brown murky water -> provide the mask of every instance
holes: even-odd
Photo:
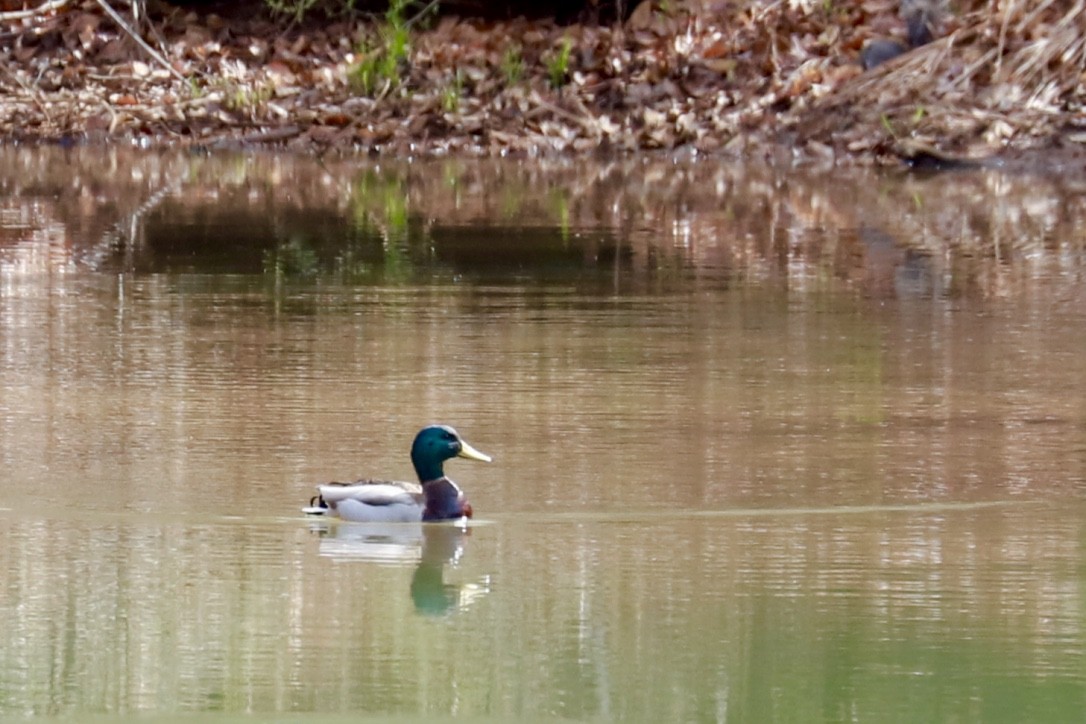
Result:
[[[1086,702],[1086,314],[1080,200],[1070,182],[980,175],[900,178],[634,162],[587,166],[443,163],[384,167],[266,157],[170,156],[0,149],[0,464],[0,717],[163,719],[178,715],[326,720],[361,715],[669,721],[1075,721]],[[449,465],[478,512],[474,528],[338,525],[301,516],[313,482],[369,474],[410,478],[407,448],[416,429],[432,420],[451,423],[496,462]]]

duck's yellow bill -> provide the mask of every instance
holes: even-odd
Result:
[[[492,458],[486,454],[482,453],[475,449],[466,442],[461,439],[461,449],[458,455],[460,457],[477,460],[485,462],[491,462]]]

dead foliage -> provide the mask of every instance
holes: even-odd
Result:
[[[876,151],[907,157],[932,149],[961,158],[984,157],[1008,149],[1052,148],[1066,142],[1078,143],[1086,139],[1082,132],[1083,73],[1086,69],[1086,3],[1008,1],[982,3],[956,21],[953,30],[943,37],[849,81],[792,124],[803,141],[821,143],[855,152]]]
[[[896,159],[930,151],[950,158],[986,156],[1009,149],[1050,148],[1082,140],[1082,76],[1086,59],[1086,2],[987,0],[960,3],[932,42],[865,73],[856,61],[868,40],[905,35],[895,0],[830,3],[808,0],[641,2],[624,24],[559,24],[551,20],[486,20],[448,16],[412,27],[406,49],[374,82],[360,88],[359,70],[387,49],[379,19],[288,28],[264,18],[224,18],[169,9],[150,19],[116,18],[104,0],[50,3],[47,11],[0,18],[0,135],[28,139],[129,139],[144,145],[179,144],[204,146],[254,144],[398,154],[529,155],[652,150],[771,155],[862,161]]]

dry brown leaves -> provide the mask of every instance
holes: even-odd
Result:
[[[13,139],[132,139],[143,144],[175,143],[201,145],[270,143],[300,148],[335,148],[399,154],[543,154],[656,149],[738,153],[781,148],[782,138],[794,143],[795,155],[870,159],[902,154],[909,143],[976,154],[1052,140],[1081,116],[1081,80],[1086,52],[1086,16],[1081,3],[973,2],[976,9],[948,23],[945,37],[864,74],[855,61],[865,39],[903,33],[894,0],[836,3],[799,0],[715,1],[668,3],[668,12],[646,0],[623,26],[568,26],[520,20],[493,23],[448,17],[412,34],[409,53],[392,80],[366,95],[353,79],[364,37],[374,38],[372,26],[342,23],[282,33],[282,27],[262,19],[203,17],[175,11],[140,29],[150,43],[158,35],[169,69],[155,62],[94,2],[72,3],[55,14],[0,23],[0,134]],[[571,48],[567,66],[555,83],[555,65],[565,43]]]
[[[1074,129],[1083,128],[1083,74],[1086,69],[1086,5],[1081,3],[1011,1],[974,3],[975,9],[957,19],[947,35],[853,80],[794,124],[799,138],[856,151],[872,150],[905,157],[933,149],[962,158],[987,157],[1002,151],[1057,147],[1067,141],[1082,143],[1086,137]],[[882,125],[882,134],[873,130]]]

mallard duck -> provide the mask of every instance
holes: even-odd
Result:
[[[461,438],[453,428],[443,425],[424,427],[415,437],[411,450],[411,459],[420,483],[373,480],[361,480],[351,483],[330,483],[317,486],[318,493],[304,511],[311,514],[337,516],[341,519],[358,522],[410,522],[452,520],[472,517],[472,509],[461,489],[443,473],[443,462],[456,456],[487,462],[492,458],[476,450]]]

